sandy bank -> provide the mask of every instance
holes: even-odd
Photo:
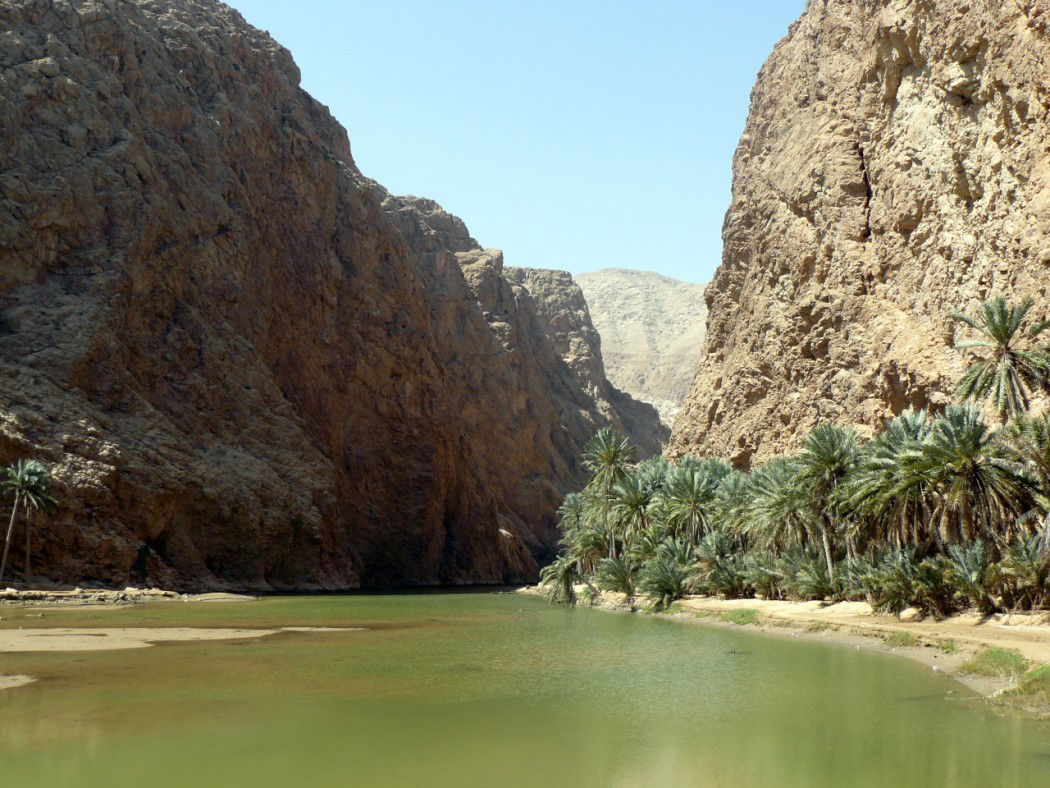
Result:
[[[680,601],[679,610],[688,613],[730,613],[743,610],[755,610],[766,624],[784,621],[818,627],[825,625],[831,630],[840,630],[881,638],[895,632],[908,632],[917,639],[934,645],[939,642],[952,641],[958,649],[993,647],[1018,650],[1027,660],[1041,664],[1050,664],[1050,629],[1047,613],[1025,613],[1001,614],[984,618],[974,613],[966,613],[939,621],[928,619],[919,620],[906,612],[899,621],[895,616],[875,614],[867,602],[844,602],[828,605],[818,601],[799,602],[752,599],[726,600],[707,597],[689,597]]]
[[[257,638],[282,632],[319,632],[354,631],[362,628],[304,627],[286,627],[273,629],[199,628],[155,627],[151,628],[53,628],[0,630],[0,653],[19,652],[52,652],[109,650],[144,648],[161,642],[188,642]]]

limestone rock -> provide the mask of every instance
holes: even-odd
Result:
[[[641,400],[655,405],[664,424],[671,425],[688,392],[704,347],[706,328],[706,305],[703,285],[685,282],[648,271],[620,269],[604,269],[596,272],[580,274],[576,278],[586,297],[594,324],[601,336],[607,374],[612,384]]]
[[[567,426],[583,416],[583,424],[572,429],[584,441],[606,422],[631,439],[642,457],[660,454],[671,432],[660,420],[659,414],[652,405],[638,400],[613,385],[606,376],[601,339],[592,321],[583,291],[567,271],[529,268],[505,268],[507,278],[527,290],[541,324],[537,332],[550,337],[555,351],[575,377],[560,384],[556,389],[574,393],[564,404],[558,421]]]
[[[554,541],[555,505],[583,476],[576,460],[582,432],[559,421],[568,400],[590,415],[597,408],[572,381],[537,315],[502,273],[498,254],[481,252],[461,221],[426,199],[392,197],[357,171],[344,129],[299,86],[299,73],[288,52],[216,0],[0,0],[0,401],[0,464],[31,455],[53,464],[60,511],[34,524],[33,572],[53,581],[154,584],[190,588],[339,588],[364,583],[491,583],[530,580]],[[23,565],[20,534],[11,553],[18,572]]]
[[[942,406],[964,367],[964,358],[950,348],[960,330],[948,317],[955,310],[974,311],[981,300],[996,295],[1038,297],[1042,314],[1050,311],[1046,297],[1050,274],[1050,2],[855,0],[813,0],[762,68],[753,92],[749,119],[735,156],[733,198],[724,223],[724,259],[706,294],[709,310],[707,348],[686,404],[676,420],[669,451],[726,455],[742,466],[798,446],[801,436],[819,422],[854,424],[868,430],[907,407]]]

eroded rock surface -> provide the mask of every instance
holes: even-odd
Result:
[[[356,170],[344,129],[299,86],[299,73],[288,51],[214,0],[0,0],[0,438],[0,463],[31,455],[53,463],[60,510],[34,525],[33,572],[58,581],[148,582],[169,587],[334,588],[366,583],[508,582],[529,579],[554,538],[554,509],[563,491],[580,482],[578,434],[561,423],[565,380],[540,321],[501,272],[498,254],[479,251],[462,222],[425,199],[392,197]],[[19,573],[25,559],[19,530],[12,564]]]
[[[631,439],[640,458],[660,454],[671,432],[662,422],[655,406],[637,399],[613,385],[606,375],[601,338],[593,323],[583,291],[567,271],[510,267],[505,269],[508,280],[524,288],[528,293],[539,322],[536,331],[550,337],[555,351],[576,377],[558,385],[566,394],[559,419],[576,437],[575,442],[584,441],[606,422]]]
[[[742,466],[798,445],[802,435],[819,422],[855,423],[867,429],[907,408],[945,404],[965,362],[951,347],[960,328],[948,317],[954,309],[973,311],[981,300],[994,295],[1036,296],[1045,314],[1050,273],[1050,4],[1045,0],[923,1],[813,0],[761,70],[753,92],[750,117],[735,156],[733,198],[724,224],[724,260],[706,293],[709,308],[707,348],[687,402],[676,421],[669,453],[695,452],[726,455]]]
[[[703,285],[685,282],[648,271],[621,269],[605,269],[580,275],[576,278],[586,297],[594,324],[601,336],[606,371],[612,384],[639,399],[654,404],[665,424],[672,425],[679,408],[687,395],[704,347],[707,311]]]

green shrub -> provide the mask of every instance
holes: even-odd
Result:
[[[989,569],[990,583],[997,593],[1002,598],[1004,605],[1012,609],[1032,609],[1042,606],[1046,603],[1050,566],[1044,548],[1044,534],[1038,534],[1028,538],[1019,538],[1013,541],[1004,552],[1002,559]]]
[[[899,616],[902,611],[911,604],[915,596],[914,587],[916,562],[913,550],[902,550],[887,553],[871,572],[866,581],[870,600],[875,611],[893,614]]]
[[[892,631],[885,636],[884,640],[887,645],[894,648],[901,647],[913,647],[919,645],[919,640],[913,633],[905,631]]]
[[[1002,695],[1003,699],[1020,700],[1025,704],[1035,707],[1044,714],[1050,709],[1050,665],[1039,667],[1023,675],[1020,679],[1017,686],[1006,691]]]
[[[726,622],[738,625],[756,625],[760,623],[761,617],[757,610],[748,608],[730,611],[721,614],[721,619]]]
[[[959,672],[964,674],[1002,678],[1019,675],[1025,671],[1028,663],[1018,650],[993,647],[985,650],[963,663],[959,668]]]
[[[976,540],[964,545],[948,545],[948,566],[947,579],[952,586],[956,597],[963,606],[971,606],[986,614],[994,612],[999,608],[992,595],[992,579],[990,554],[982,540]]]
[[[949,562],[942,557],[923,559],[914,570],[912,581],[913,605],[919,608],[923,615],[931,615],[939,619],[945,618],[954,612],[954,590],[950,582]]]
[[[753,588],[748,584],[745,562],[742,556],[735,555],[716,558],[707,565],[707,569],[703,572],[701,583],[707,593],[720,594],[728,598],[748,598],[754,595]]]
[[[783,576],[777,569],[771,556],[765,553],[745,555],[742,571],[744,581],[755,595],[759,595],[766,599],[782,599],[784,594],[782,586]]]
[[[664,557],[658,556],[645,564],[640,571],[637,584],[639,590],[653,597],[655,610],[664,610],[673,602],[683,597],[687,593],[690,573],[686,565]]]
[[[814,557],[800,566],[794,580],[794,590],[797,597],[804,600],[822,600],[835,596],[835,586],[834,579],[829,575],[824,559],[819,557]]]
[[[638,566],[627,558],[621,556],[616,558],[603,558],[599,562],[595,578],[598,587],[604,590],[617,592],[625,594],[630,605],[635,594]]]
[[[867,555],[842,562],[837,571],[835,600],[840,601],[869,599],[870,593],[871,577],[877,566],[876,561]]]

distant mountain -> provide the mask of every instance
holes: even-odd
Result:
[[[705,342],[706,318],[705,286],[676,280],[653,272],[621,269],[606,269],[595,272],[577,275],[575,279],[584,292],[594,325],[600,334],[602,353],[608,378],[616,387],[657,408],[664,423],[671,426],[682,402],[687,394]]]

